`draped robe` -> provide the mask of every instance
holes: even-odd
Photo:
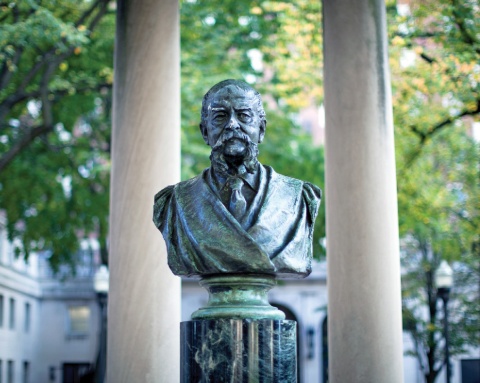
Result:
[[[207,169],[198,176],[161,190],[155,197],[153,221],[161,232],[167,245],[168,263],[173,273],[177,275],[198,276],[227,273],[256,273],[273,274],[279,277],[299,278],[307,276],[311,271],[313,224],[316,218],[321,197],[321,190],[312,184],[278,174],[271,167],[259,165],[260,182],[258,191],[240,222],[235,219],[222,202],[211,178],[211,170]]]

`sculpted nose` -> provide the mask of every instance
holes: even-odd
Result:
[[[228,124],[228,128],[235,130],[239,129],[240,127],[240,125],[236,118],[233,116],[231,116],[231,117]]]

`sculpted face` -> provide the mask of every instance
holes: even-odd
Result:
[[[260,118],[256,105],[256,97],[252,91],[246,91],[233,85],[228,85],[220,90],[210,97],[208,108],[208,115],[205,126],[202,131],[205,140],[213,149],[226,134],[230,138],[226,140],[223,150],[223,154],[228,157],[244,157],[247,146],[245,141],[238,136],[246,135],[253,143],[258,144],[263,140],[265,127]]]

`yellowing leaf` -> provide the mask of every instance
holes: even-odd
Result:
[[[257,15],[261,15],[263,12],[261,8],[259,7],[253,7],[250,12],[251,12],[251,14]]]

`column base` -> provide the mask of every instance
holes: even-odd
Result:
[[[195,320],[181,323],[181,383],[231,383],[296,383],[297,379],[296,340],[296,322],[291,320],[273,320],[265,319],[261,320],[241,319],[218,319],[214,320]]]

